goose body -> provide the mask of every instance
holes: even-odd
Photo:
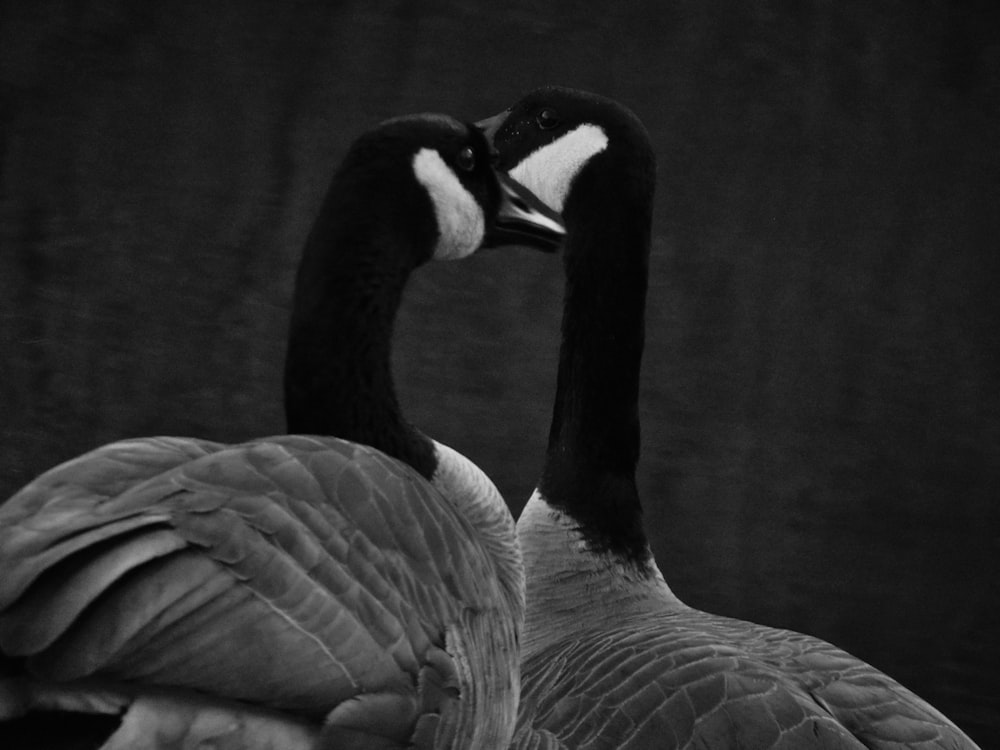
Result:
[[[501,155],[500,165],[563,214],[568,233],[564,252],[566,291],[556,398],[542,478],[516,524],[526,572],[526,619],[522,642],[522,688],[514,747],[523,750],[671,750],[677,748],[857,748],[975,748],[975,744],[941,713],[885,674],[831,644],[810,636],[707,613],[685,605],[670,589],[655,562],[645,536],[635,474],[639,451],[638,382],[643,343],[644,310],[654,183],[654,158],[645,129],[633,114],[611,100],[570,89],[548,88],[533,92],[503,114],[482,123]]]
[[[389,121],[356,141],[335,176],[304,252],[298,276],[286,366],[286,406],[290,433],[231,446],[192,438],[145,438],[110,444],[48,471],[0,506],[0,747],[39,746],[31,719],[41,711],[43,725],[81,712],[109,719],[91,746],[108,748],[280,748],[507,747],[518,695],[518,637],[523,617],[523,574],[512,520],[494,484],[469,459],[423,435],[399,414],[390,371],[391,328],[409,272],[428,259],[465,257],[481,246],[512,239],[550,249],[562,234],[558,219],[507,178],[493,172],[489,147],[478,129],[429,114]]]

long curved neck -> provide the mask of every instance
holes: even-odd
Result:
[[[408,240],[393,228],[394,219],[388,215],[374,216],[345,191],[332,190],[308,240],[298,273],[285,368],[285,403],[288,432],[334,436],[373,446],[407,463],[430,480],[436,465],[432,442],[404,419],[398,404],[391,368],[391,344],[394,322],[413,264],[398,243]]]
[[[652,561],[643,529],[635,476],[639,452],[638,388],[644,337],[644,314],[650,240],[651,192],[625,190],[597,211],[568,201],[565,218],[570,230],[565,250],[566,290],[556,396],[546,459],[539,491],[552,507],[570,515],[590,549],[610,553],[643,569]]]
[[[638,400],[650,242],[652,186],[651,177],[633,182],[633,195],[611,179],[605,180],[607,202],[596,212],[568,201],[564,215],[569,232],[565,246],[566,288],[556,396],[546,458],[540,484],[520,515],[516,528],[525,566],[527,611],[522,643],[522,660],[530,660],[579,630],[615,625],[627,619],[684,606],[668,587],[652,556],[644,531],[635,475],[640,446]]]

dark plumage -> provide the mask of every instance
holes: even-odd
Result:
[[[87,735],[107,749],[217,747],[266,748],[506,747],[517,701],[517,640],[523,614],[523,576],[511,519],[495,487],[473,463],[415,430],[400,414],[393,388],[390,357],[392,326],[409,273],[431,257],[462,257],[511,233],[550,250],[561,231],[556,217],[490,167],[491,153],[480,131],[442,116],[415,116],[387,122],[355,143],[337,172],[306,247],[297,283],[286,369],[286,404],[290,430],[314,434],[265,438],[234,446],[187,438],[148,438],[113,443],[48,471],[0,508],[0,747],[39,746],[32,711],[63,712],[50,725],[76,712],[108,717],[105,726],[68,730],[59,740],[75,747]]]
[[[651,750],[682,748],[859,748],[975,748],[974,744],[942,714],[889,677],[838,648],[809,636],[705,613],[686,606],[669,590],[646,542],[635,478],[639,449],[638,393],[655,166],[647,134],[637,118],[616,102],[584,92],[552,87],[532,92],[506,112],[484,123],[501,155],[501,164],[551,205],[562,210],[568,231],[565,253],[566,291],[556,399],[545,463],[539,485],[517,523],[525,563],[527,603],[516,748]]]

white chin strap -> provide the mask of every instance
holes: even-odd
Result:
[[[604,129],[592,124],[583,124],[554,141],[533,152],[509,172],[511,176],[534,193],[547,205],[555,211],[562,211],[571,183],[585,163],[594,156],[607,148],[608,139]]]
[[[433,256],[437,260],[451,260],[464,258],[473,253],[483,243],[485,232],[485,221],[483,210],[435,149],[423,148],[413,158],[413,170],[417,179],[426,189],[434,207],[439,234]]]

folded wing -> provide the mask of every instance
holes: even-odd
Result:
[[[24,706],[55,685],[94,683],[188,690],[319,720],[351,697],[371,693],[395,696],[374,705],[395,716],[389,734],[407,737],[422,714],[444,710],[460,683],[447,638],[463,621],[489,615],[500,599],[493,565],[463,518],[416,472],[372,449],[336,439],[284,436],[229,447],[204,441],[158,438],[111,444],[46,473],[0,508],[0,654],[19,667],[0,693],[0,717],[17,712],[2,702]]]

